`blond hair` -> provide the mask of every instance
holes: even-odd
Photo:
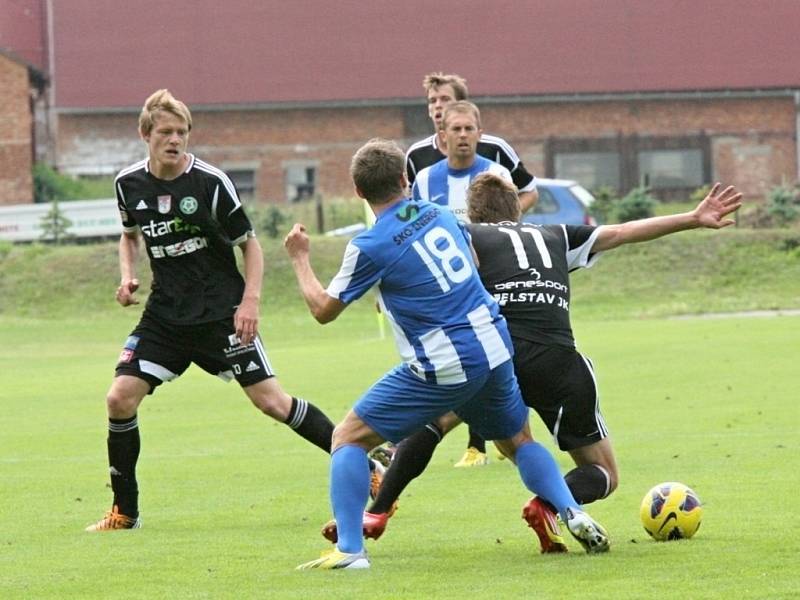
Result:
[[[492,173],[485,172],[476,176],[469,185],[467,196],[468,217],[472,223],[497,223],[505,221],[517,222],[521,216],[521,209],[516,187],[506,180]]]
[[[478,130],[481,129],[481,121],[480,112],[477,106],[471,102],[465,100],[461,100],[448,105],[444,110],[440,124],[440,129],[444,130],[446,128],[446,124],[450,115],[455,113],[462,114],[471,114],[475,119]]]
[[[192,118],[188,107],[182,101],[178,100],[166,89],[160,89],[153,93],[146,99],[139,117],[139,131],[141,135],[148,135],[152,130],[155,120],[155,114],[160,111],[164,111],[172,114],[182,119],[187,123],[189,132],[192,126]]]
[[[351,161],[350,172],[354,184],[364,198],[371,204],[382,204],[392,200],[404,194],[405,154],[396,142],[380,138],[372,138],[356,152]]]
[[[426,96],[431,90],[435,90],[444,85],[448,85],[452,86],[456,100],[465,100],[468,96],[468,91],[465,79],[459,75],[453,74],[445,74],[441,72],[434,72],[426,75],[423,80],[423,87],[426,91]]]

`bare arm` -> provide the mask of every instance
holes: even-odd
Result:
[[[249,344],[256,337],[258,330],[261,290],[262,286],[264,265],[263,258],[263,252],[259,242],[255,237],[250,237],[238,246],[243,254],[245,287],[241,301],[234,315],[234,324],[236,333],[242,344]]]
[[[136,265],[139,255],[139,243],[140,233],[137,231],[130,233],[123,232],[120,238],[118,252],[120,272],[121,275],[120,284],[116,292],[116,301],[124,307],[132,305],[139,304],[139,300],[133,296],[139,286],[139,281],[136,275]]]
[[[533,191],[519,193],[519,201],[522,214],[524,214],[538,202],[538,191],[532,190]]]
[[[295,224],[290,232],[285,238],[284,245],[291,259],[300,289],[313,317],[320,323],[324,324],[335,320],[348,305],[328,295],[316,276],[310,264],[310,242],[305,227],[301,224]]]
[[[648,241],[673,233],[690,229],[701,228],[720,229],[734,224],[734,219],[724,218],[737,210],[742,204],[742,194],[737,192],[733,186],[729,186],[720,192],[721,184],[717,183],[692,212],[643,219],[615,225],[604,225],[600,227],[597,239],[593,247],[594,252],[612,249],[624,244]]]

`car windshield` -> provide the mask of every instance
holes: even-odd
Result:
[[[581,186],[577,185],[569,187],[574,196],[580,199],[580,200],[584,206],[589,207],[595,200],[594,196],[587,190]]]

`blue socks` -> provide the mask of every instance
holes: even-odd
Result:
[[[565,519],[565,508],[580,508],[571,493],[555,461],[549,451],[536,441],[522,445],[518,449],[516,455],[516,461],[522,479],[526,487],[531,491],[551,503]]]
[[[338,539],[337,547],[342,553],[357,553],[363,550],[363,513],[369,497],[370,479],[369,461],[365,450],[359,446],[345,445],[334,451],[331,457],[330,484],[330,494],[334,517],[337,523]]]

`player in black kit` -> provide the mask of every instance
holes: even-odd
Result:
[[[263,272],[263,254],[233,184],[225,173],[186,152],[192,120],[189,108],[165,90],[158,90],[147,99],[139,117],[139,134],[148,146],[149,157],[121,171],[114,182],[124,231],[119,242],[120,283],[115,300],[124,307],[137,304],[136,260],[143,237],[153,275],[151,292],[139,323],[124,344],[106,401],[109,419],[108,454],[114,499],[111,511],[86,531],[100,531],[139,528],[138,489],[135,471],[140,447],[137,409],[145,395],[152,394],[160,384],[177,378],[193,363],[225,380],[236,379],[256,407],[325,451],[330,452],[333,424],[318,408],[304,400],[290,396],[279,386],[258,333],[260,296]],[[238,247],[244,256],[244,278],[237,268],[233,247]]]
[[[468,215],[472,223],[468,226],[479,262],[479,272],[484,285],[500,305],[513,339],[515,370],[525,403],[539,414],[561,449],[569,453],[577,466],[564,477],[575,499],[582,505],[607,497],[618,485],[618,472],[610,440],[599,406],[599,400],[592,363],[576,350],[569,317],[570,289],[569,273],[574,269],[592,267],[602,252],[629,243],[648,241],[679,231],[698,228],[720,229],[735,223],[727,217],[741,206],[741,196],[731,185],[722,191],[717,183],[693,211],[612,225],[589,226],[519,224],[520,210],[515,187],[498,176],[484,172],[476,177],[469,187]],[[389,514],[384,514],[411,480],[423,472],[442,436],[459,423],[455,418],[443,430],[432,424],[400,443],[375,501],[364,514],[364,534],[375,539],[383,533]],[[538,535],[542,552],[566,552],[555,511],[536,496],[524,506],[523,517]],[[327,539],[336,537],[336,529],[329,523],[322,530]]]

